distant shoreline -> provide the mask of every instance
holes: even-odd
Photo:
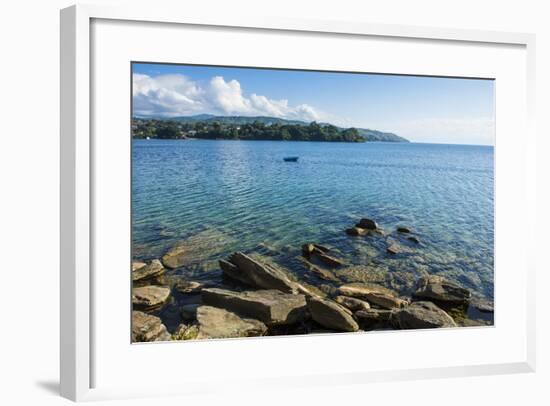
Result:
[[[393,133],[369,129],[352,127],[346,128],[339,127],[329,123],[305,122],[293,120],[287,120],[274,117],[214,116],[210,117],[197,116],[193,117],[182,117],[170,119],[132,117],[132,138],[181,139],[193,138],[200,139],[227,139],[260,140],[317,141],[340,142],[370,142],[377,141],[406,143],[410,141]]]

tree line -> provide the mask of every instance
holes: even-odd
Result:
[[[132,125],[132,134],[134,138],[181,139],[189,138],[204,139],[251,140],[315,141],[342,142],[364,142],[365,140],[356,128],[342,129],[332,125],[323,125],[313,122],[307,125],[295,124],[282,124],[278,123],[268,124],[258,121],[241,125],[216,122],[180,122],[173,120],[139,119],[134,119]]]

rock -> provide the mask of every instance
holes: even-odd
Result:
[[[414,302],[410,305],[402,309],[392,312],[391,321],[396,328],[407,329],[436,328],[443,327],[457,327],[457,325],[451,317],[444,311],[431,302]]]
[[[320,244],[314,243],[314,247],[319,250],[326,253],[332,250],[328,247]]]
[[[414,296],[417,298],[440,301],[440,302],[463,303],[469,301],[471,294],[469,290],[463,288],[456,284],[436,275],[424,276],[418,282]]]
[[[330,300],[318,298],[308,298],[308,308],[314,321],[326,328],[335,330],[352,332],[357,331],[359,327],[355,320],[354,320],[350,311],[337,303]]]
[[[220,261],[220,266],[226,275],[241,282],[254,287],[266,289],[275,289],[289,293],[296,293],[297,289],[296,284],[288,278],[284,271],[268,264],[263,264],[240,252],[236,252],[230,256],[229,261]]]
[[[470,300],[469,305],[480,312],[485,313],[494,313],[494,303],[488,300],[482,298],[476,297],[475,297]]]
[[[165,287],[158,286],[152,285],[147,286],[139,287],[134,287],[132,291],[132,302],[134,307],[138,309],[149,310],[159,307],[166,302],[170,295],[170,289]]]
[[[203,304],[199,303],[194,303],[192,304],[187,304],[182,306],[181,309],[181,316],[183,320],[192,320],[196,319],[197,309]]]
[[[378,227],[377,223],[373,220],[368,218],[362,218],[356,226],[357,227],[370,230],[376,230]]]
[[[132,311],[132,342],[168,341],[171,337],[160,318],[138,311]]]
[[[251,286],[255,286],[255,283],[253,279],[249,277],[246,273],[240,271],[238,267],[230,262],[222,259],[223,260],[219,260],[219,264],[222,271],[226,276],[232,279]]]
[[[203,286],[201,283],[192,281],[180,281],[175,284],[175,288],[178,292],[183,293],[198,293],[202,290]]]
[[[333,257],[326,254],[322,252],[314,251],[315,256],[321,261],[328,266],[333,267],[339,267],[345,265],[344,262],[339,259]]]
[[[394,255],[402,252],[402,250],[400,246],[398,244],[394,243],[390,243],[387,247],[387,253]]]
[[[344,231],[349,235],[354,236],[363,236],[368,234],[368,230],[364,228],[357,227],[356,226],[354,227],[348,228]]]
[[[327,281],[338,282],[339,280],[331,271],[318,267],[312,264],[308,264],[308,269],[318,277],[322,279]]]
[[[303,252],[304,256],[308,256],[313,253],[313,252],[315,249],[314,244],[308,243],[302,245],[302,254]]]
[[[214,288],[202,289],[202,298],[204,304],[228,310],[243,316],[257,319],[268,325],[272,325],[291,324],[303,320],[305,316],[306,304],[305,296],[300,294],[288,294],[275,290],[265,290],[238,292],[222,289]]]
[[[420,242],[420,240],[415,236],[411,236],[407,237],[408,240],[416,244],[419,244]]]
[[[306,286],[302,283],[296,283],[297,292],[306,296],[307,297],[322,297],[326,296],[322,291],[315,287],[310,285]]]
[[[164,273],[164,268],[162,264],[158,259],[151,260],[151,262],[132,271],[132,282],[138,282],[143,281],[148,279],[152,279],[161,275]],[[134,269],[134,263],[132,268]]]
[[[132,272],[133,272],[146,266],[147,264],[143,262],[135,261],[133,261],[132,264]]]
[[[193,325],[189,326],[185,324],[180,324],[172,336],[173,341],[174,340],[187,340],[196,339],[199,334],[199,329],[197,325]]]
[[[409,228],[405,227],[400,226],[402,227],[397,227],[397,231],[401,233],[409,233],[412,231]]]
[[[302,246],[302,250],[303,256],[309,259],[313,257],[317,259],[327,266],[334,267],[339,267],[345,264],[344,262],[327,254],[330,251],[329,248],[316,244],[309,243]]]
[[[236,314],[227,310],[209,306],[202,306],[197,309],[198,331],[197,338],[234,338],[241,337],[262,336],[267,333],[267,326],[258,320],[241,318]]]
[[[370,306],[368,302],[356,298],[345,296],[340,295],[335,298],[336,302],[350,310],[355,312],[356,311],[370,309]]]
[[[186,263],[185,258],[185,248],[184,244],[179,246],[176,246],[170,249],[162,258],[162,263],[167,267],[173,269],[178,268],[182,266]]]
[[[163,263],[165,267],[173,269],[178,268],[186,264],[185,255],[185,248],[184,244],[179,246],[176,246],[170,249],[167,253],[163,255],[162,259],[162,263]]]
[[[392,311],[390,310],[374,309],[367,309],[356,311],[355,315],[359,322],[363,321],[370,322],[374,322],[389,321],[391,317]]]
[[[311,254],[315,251],[319,251],[323,253],[326,253],[330,251],[330,248],[327,247],[319,244],[313,243],[302,244],[302,253],[306,256],[310,255]]]
[[[339,292],[341,295],[354,297],[366,300],[371,304],[374,304],[383,308],[388,309],[399,308],[404,306],[408,303],[406,301],[392,295],[389,290],[380,287],[369,285],[362,285],[350,284],[348,285],[344,285],[339,288]]]

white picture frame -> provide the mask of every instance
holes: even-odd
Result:
[[[526,232],[533,238],[535,194],[534,175],[535,140],[534,125],[534,35],[523,33],[493,32],[455,29],[295,19],[264,18],[238,19],[215,16],[190,16],[180,9],[167,10],[154,7],[113,8],[102,6],[76,5],[61,11],[61,278],[61,343],[61,395],[75,401],[102,398],[138,396],[164,393],[183,394],[188,389],[183,385],[166,388],[94,388],[93,368],[96,356],[92,340],[95,320],[92,316],[92,292],[102,287],[94,285],[92,257],[94,220],[92,203],[93,197],[92,145],[91,134],[91,75],[92,53],[91,30],[93,20],[159,23],[212,27],[283,31],[289,35],[296,33],[337,34],[386,38],[404,38],[414,40],[433,40],[451,43],[516,45],[525,48],[526,59],[526,117],[525,140],[527,151],[526,167],[524,172],[527,221]],[[362,383],[377,380],[410,379],[492,374],[535,371],[535,284],[534,253],[528,251],[524,268],[527,290],[525,294],[526,324],[520,327],[525,336],[524,358],[518,361],[416,368],[370,371],[350,371],[346,374],[301,376],[300,385],[319,384]],[[252,384],[256,387],[270,387],[276,380],[262,379]],[[280,377],[277,382],[292,385],[291,380]],[[205,381],[197,384],[207,388],[209,384]]]

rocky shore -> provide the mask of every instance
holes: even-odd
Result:
[[[218,265],[223,276],[220,283],[212,286],[193,280],[188,280],[172,273],[189,264],[196,255],[184,241],[168,250],[161,258],[144,262],[135,260],[132,265],[132,278],[133,286],[132,338],[134,342],[249,337],[259,336],[434,328],[446,328],[473,325],[463,318],[464,309],[473,309],[479,313],[492,314],[493,303],[474,295],[467,289],[454,282],[437,275],[426,274],[417,278],[411,294],[404,296],[380,283],[363,282],[346,283],[344,276],[356,272],[369,273],[370,269],[347,264],[331,247],[312,242],[303,244],[299,260],[308,272],[330,285],[331,289],[320,289],[298,278],[287,269],[249,253],[235,252],[226,258],[219,258]],[[389,234],[372,219],[364,218],[344,232],[351,238],[376,238],[385,240],[386,254],[395,259],[422,247],[421,239],[409,227],[401,226]],[[179,321],[177,326],[166,326],[158,314],[176,295],[186,303],[172,307],[172,317]]]

